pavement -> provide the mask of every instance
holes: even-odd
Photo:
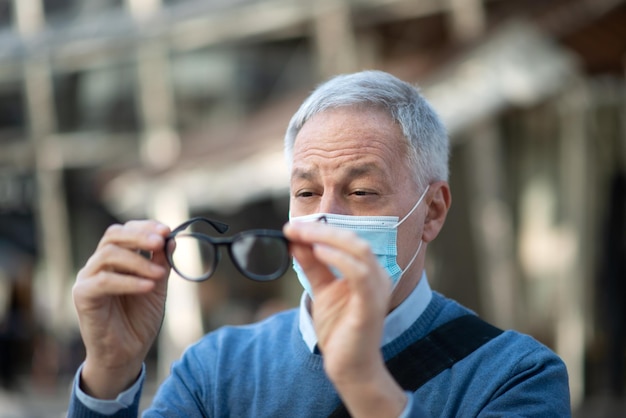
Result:
[[[66,417],[68,403],[72,384],[72,376],[57,382],[53,385],[49,385],[44,388],[38,387],[34,387],[25,379],[22,380],[18,390],[13,390],[9,391],[0,389],[0,418],[62,418]],[[153,382],[146,382],[142,394],[142,398],[140,404],[140,411],[148,407],[152,399],[155,388]]]
[[[65,417],[67,408],[68,399],[66,394],[41,394],[18,392],[0,392],[0,418],[46,418]]]

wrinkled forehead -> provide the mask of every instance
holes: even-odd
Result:
[[[390,114],[387,110],[379,106],[345,106],[326,109],[313,115],[304,124],[295,137],[292,145],[291,154],[292,163],[296,162],[297,159],[307,155],[306,151],[317,149],[326,152],[328,156],[336,156],[348,152],[356,155],[371,152],[385,152],[391,154],[397,162],[405,160],[412,150],[410,142],[405,135],[402,126]]]
[[[329,174],[335,172],[350,173],[350,177],[391,173],[399,175],[409,166],[407,156],[407,145],[401,128],[388,114],[377,109],[349,107],[333,109],[318,113],[307,122],[297,136],[294,146],[292,158],[291,174],[300,176],[317,170]]]

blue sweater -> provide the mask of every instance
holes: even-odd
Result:
[[[290,310],[274,316],[260,323],[246,326],[226,327],[209,334],[187,350],[181,359],[173,365],[171,374],[158,391],[151,406],[144,417],[325,417],[341,402],[333,386],[324,373],[322,356],[310,353],[301,336],[298,325],[298,310]],[[506,331],[428,382],[413,394],[411,417],[566,417],[571,416],[567,373],[563,362],[553,352],[530,337],[513,331]],[[397,339],[383,347],[384,358],[390,358],[440,325],[470,312],[465,308],[433,291],[433,299],[419,319]],[[73,395],[70,403],[68,417],[103,417],[90,411]],[[132,407],[109,416],[116,418],[137,416],[139,396]]]

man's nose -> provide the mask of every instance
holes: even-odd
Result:
[[[346,204],[342,200],[341,198],[331,193],[325,193],[320,200],[318,211],[320,213],[328,213],[337,214],[348,215],[350,214]]]

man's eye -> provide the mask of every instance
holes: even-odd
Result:
[[[361,190],[358,190],[353,192],[353,194],[357,196],[366,196],[373,195],[374,193],[369,191]]]
[[[313,195],[313,193],[309,191],[304,191],[296,193],[296,197],[312,197]]]

